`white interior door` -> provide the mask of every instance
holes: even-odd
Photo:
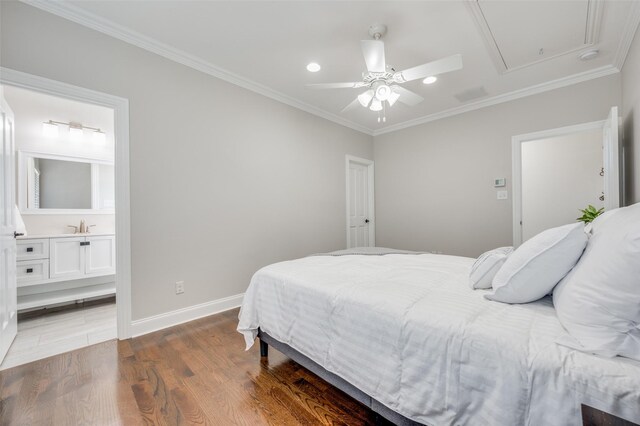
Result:
[[[3,96],[2,88],[0,86],[0,130],[1,134],[0,157],[0,293],[0,363],[3,360],[17,333],[17,293],[16,270],[15,213],[15,161],[14,138],[14,119],[13,114]]]
[[[373,189],[374,181],[373,162],[369,160],[355,158],[347,156],[347,248],[359,247],[375,246],[375,234]]]
[[[612,107],[608,116],[604,123],[603,128],[604,176],[604,204],[605,210],[609,210],[620,207],[620,167],[619,144],[619,128],[618,107]]]

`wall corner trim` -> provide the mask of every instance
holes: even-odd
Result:
[[[244,293],[235,295],[203,303],[172,311],[133,321],[131,323],[131,333],[132,337],[136,337],[190,321],[236,308],[242,305]]]

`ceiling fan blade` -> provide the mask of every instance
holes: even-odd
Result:
[[[343,113],[351,110],[360,105],[357,96],[354,100],[343,109],[342,109],[341,113]]]
[[[414,106],[418,104],[424,100],[424,98],[417,94],[400,86],[395,85],[392,86],[392,90],[399,95],[398,101],[410,106]]]
[[[349,88],[355,88],[362,87],[363,82],[346,82],[344,83],[327,83],[311,84],[307,84],[306,87],[314,89],[326,89]]]
[[[401,76],[401,81],[406,82],[427,77],[441,74],[452,71],[458,70],[463,67],[462,61],[462,57],[459,53],[445,58],[407,69],[395,74]]]
[[[381,40],[361,40],[361,46],[365,61],[369,72],[385,72],[386,68],[384,44]]]

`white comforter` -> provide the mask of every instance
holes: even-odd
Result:
[[[274,338],[290,346],[346,380],[388,407],[411,419],[430,425],[581,425],[580,403],[587,404],[640,423],[640,363],[624,358],[607,359],[579,352],[557,344],[566,333],[559,322],[549,298],[525,305],[510,305],[484,300],[482,290],[470,290],[467,277],[474,259],[452,256],[391,254],[383,256],[317,256],[274,264],[261,269],[254,276],[244,298],[238,329],[245,337],[247,348],[252,346],[259,327]]]

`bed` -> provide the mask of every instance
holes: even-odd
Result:
[[[239,317],[238,331],[243,333],[248,350],[260,333],[264,350],[270,344],[396,423],[415,423],[431,425],[581,425],[581,403],[635,422],[640,422],[640,363],[626,358],[603,358],[573,350],[559,344],[567,334],[557,319],[550,297],[525,305],[508,305],[483,299],[484,290],[472,290],[468,284],[468,275],[474,259],[454,256],[382,251],[355,254],[344,252],[313,256],[269,265],[255,274],[246,293]]]

